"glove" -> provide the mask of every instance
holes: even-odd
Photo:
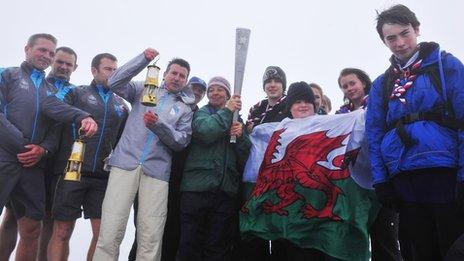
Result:
[[[398,204],[399,202],[394,189],[391,183],[389,182],[383,182],[374,185],[375,190],[377,198],[382,205],[387,206],[391,208],[395,208]]]

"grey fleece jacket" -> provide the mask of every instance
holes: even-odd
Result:
[[[191,128],[191,124],[193,113],[189,105],[194,104],[194,97],[193,92],[188,88],[184,88],[180,93],[172,93],[167,91],[162,84],[158,94],[159,103],[155,108],[143,106],[140,102],[140,97],[145,83],[131,81],[131,79],[144,69],[149,63],[142,53],[115,71],[109,78],[109,83],[111,90],[131,103],[132,109],[129,114],[123,133],[110,159],[109,164],[116,167],[126,170],[132,170],[141,165],[144,173],[149,176],[164,181],[169,181],[172,151],[180,151],[189,144],[192,132]],[[148,129],[145,125],[143,119],[144,113],[150,110],[154,111],[160,118],[152,129]]]

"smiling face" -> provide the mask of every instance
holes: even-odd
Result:
[[[385,44],[397,58],[404,62],[408,60],[417,50],[417,38],[419,35],[419,27],[415,28],[410,24],[406,25],[396,24],[391,24],[387,23],[382,26],[383,38]]]
[[[273,99],[280,99],[283,95],[283,85],[281,81],[276,79],[272,79],[265,83],[264,88],[268,98]]]
[[[313,104],[303,100],[298,100],[294,103],[293,103],[290,109],[290,111],[292,115],[293,118],[305,118],[309,116],[311,116],[315,114],[314,106]]]
[[[26,61],[30,64],[35,68],[40,70],[44,70],[49,67],[52,62],[55,52],[56,44],[50,40],[45,38],[38,38],[30,45],[26,45],[25,50],[26,57]]]
[[[340,85],[340,87],[344,95],[350,102],[355,103],[359,102],[363,99],[365,95],[365,91],[364,91],[366,87],[356,75],[357,74],[347,74],[349,75],[342,76],[339,81]]]
[[[228,95],[226,90],[224,87],[217,85],[212,85],[208,88],[208,92],[207,94],[209,102],[213,107],[217,107],[222,108],[224,107],[227,101]]]

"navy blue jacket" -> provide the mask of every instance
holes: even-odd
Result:
[[[68,108],[65,110],[53,107],[46,108],[43,104],[43,100],[48,96],[56,92],[55,87],[44,79],[45,72],[34,68],[26,62],[23,62],[20,67],[11,67],[0,70],[0,150],[0,161],[18,163],[17,154],[27,150],[23,147],[28,144],[37,144],[51,152],[56,151],[58,140],[56,136],[56,132],[51,131],[55,125],[54,120],[59,120],[70,122],[74,121],[79,122],[90,115],[74,108]],[[43,166],[44,160],[39,163],[39,166]]]
[[[68,93],[59,92],[54,96],[49,97],[45,102],[51,106],[59,101],[56,100],[62,99],[71,105],[91,114],[98,125],[98,130],[96,134],[90,138],[84,138],[86,145],[82,170],[82,176],[90,176],[98,178],[107,178],[109,173],[103,170],[104,160],[111,152],[117,141],[118,134],[122,123],[128,115],[128,110],[122,98],[113,93],[111,90],[105,90],[102,85],[97,85],[93,82],[88,86],[81,86],[69,89]],[[63,173],[70,155],[73,143],[78,135],[77,131],[78,129],[75,124],[65,124],[62,132],[61,141],[54,170],[57,175]]]

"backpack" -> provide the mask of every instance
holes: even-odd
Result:
[[[442,96],[445,102],[445,106],[438,106],[429,111],[425,112],[412,113],[404,116],[388,125],[387,130],[395,129],[403,144],[407,147],[411,146],[417,143],[406,130],[404,126],[417,121],[433,121],[442,126],[456,130],[464,128],[464,122],[456,119],[455,116],[454,111],[446,96],[446,86],[444,82],[444,73],[442,59],[448,54],[445,52],[439,52],[440,57],[439,62],[420,69],[417,74],[419,75],[426,74],[429,78],[438,94]],[[382,85],[383,94],[382,92],[383,109],[388,110],[388,105],[392,91],[393,91],[395,77],[394,76],[394,67],[391,66],[385,71]]]

